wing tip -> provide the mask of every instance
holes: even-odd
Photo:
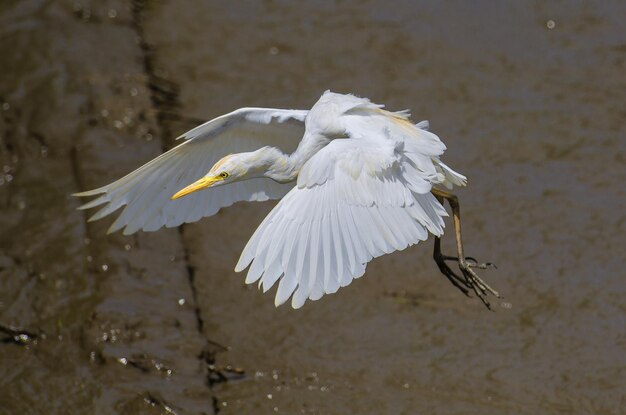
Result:
[[[105,233],[108,235],[116,232],[125,226],[123,225],[118,223],[119,217],[118,218],[118,219],[112,223]]]
[[[274,300],[274,304],[275,308],[277,308],[284,304],[287,300],[288,298],[283,299],[278,297],[278,295],[277,295]]]
[[[110,202],[105,196],[101,196],[99,197],[94,199],[76,208],[79,210],[84,210],[91,209],[91,208],[99,206],[108,202]]]
[[[106,188],[96,188],[98,189],[87,190],[89,191],[76,192],[71,194],[72,197],[86,197],[98,195],[106,192]]]
[[[244,261],[243,258],[240,258],[236,265],[234,269],[234,271],[238,273],[243,271],[244,270],[250,265],[251,261]]]

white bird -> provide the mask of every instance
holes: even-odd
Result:
[[[326,91],[309,111],[260,108],[242,108],[204,123],[179,137],[186,141],[111,184],[75,196],[99,196],[79,209],[105,205],[88,220],[100,219],[125,206],[109,229],[109,233],[123,228],[123,234],[131,234],[139,230],[150,231],[196,221],[238,201],[260,201],[282,198],[255,231],[242,253],[234,271],[240,272],[249,266],[246,283],[258,282],[264,293],[278,282],[275,304],[280,305],[291,297],[293,308],[300,308],[307,299],[316,300],[339,289],[364,274],[367,263],[378,256],[404,249],[427,239],[429,232],[435,236],[435,259],[441,271],[455,286],[466,294],[471,290],[489,307],[485,294],[499,295],[479,278],[471,268],[485,268],[491,264],[479,264],[472,258],[463,256],[458,205],[456,196],[433,186],[465,186],[466,178],[443,163],[439,158],[447,148],[436,135],[428,131],[428,122],[410,123],[408,111],[391,112],[365,98]],[[450,201],[454,215],[459,257],[441,255],[439,239],[444,230],[444,198]],[[457,260],[462,276],[457,275],[445,264],[449,260]]]

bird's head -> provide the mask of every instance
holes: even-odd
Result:
[[[206,189],[257,177],[262,177],[267,169],[267,158],[268,148],[263,148],[254,152],[240,153],[227,155],[214,164],[207,174],[195,182],[182,189],[172,196],[172,200],[174,200],[199,190]]]

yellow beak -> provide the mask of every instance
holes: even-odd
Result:
[[[208,187],[219,181],[223,180],[223,178],[219,176],[212,177],[204,177],[195,182],[188,186],[182,189],[172,196],[171,199],[174,200],[189,194]]]

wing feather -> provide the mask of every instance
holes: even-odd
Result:
[[[276,282],[282,274],[282,268],[278,260],[274,260],[271,264],[267,269],[265,273],[265,277],[262,282],[263,292],[267,292]]]
[[[275,304],[280,306],[291,297],[291,305],[295,308],[301,307],[307,299],[316,300],[324,294],[331,294],[364,274],[367,262],[383,254],[403,249],[426,239],[428,231],[437,235],[442,234],[445,211],[429,192],[436,179],[444,179],[432,174],[435,168],[420,170],[398,142],[383,134],[377,142],[354,138],[333,141],[311,158],[300,173],[297,186],[290,191],[271,212],[255,232],[242,254],[236,270],[241,271],[251,262],[246,282],[261,281],[264,291],[279,281]],[[412,184],[417,178],[430,185],[426,188]],[[265,244],[272,246],[266,251],[260,248]]]
[[[309,257],[310,259],[308,272],[310,276],[317,276],[317,269],[319,264],[323,264],[323,260],[321,256],[320,237],[321,219],[316,219],[312,222],[311,237],[310,250]],[[314,288],[317,277],[313,278],[310,278],[308,284],[308,293],[312,292],[313,288]]]
[[[292,188],[294,184],[280,184],[266,178],[259,178],[205,190],[174,201],[169,199],[176,191],[200,178],[221,158],[229,153],[251,151],[266,145],[274,146],[286,152],[293,152],[304,134],[304,122],[308,111],[261,108],[243,108],[204,123],[179,137],[185,141],[111,184],[92,190],[75,194],[80,197],[99,196],[79,207],[83,209],[104,205],[90,220],[100,219],[125,206],[111,226],[109,233],[124,228],[124,234],[130,234],[139,230],[152,231],[164,226],[171,227],[198,220],[202,217],[213,215],[221,208],[229,206],[238,201],[260,201],[281,197]]]

